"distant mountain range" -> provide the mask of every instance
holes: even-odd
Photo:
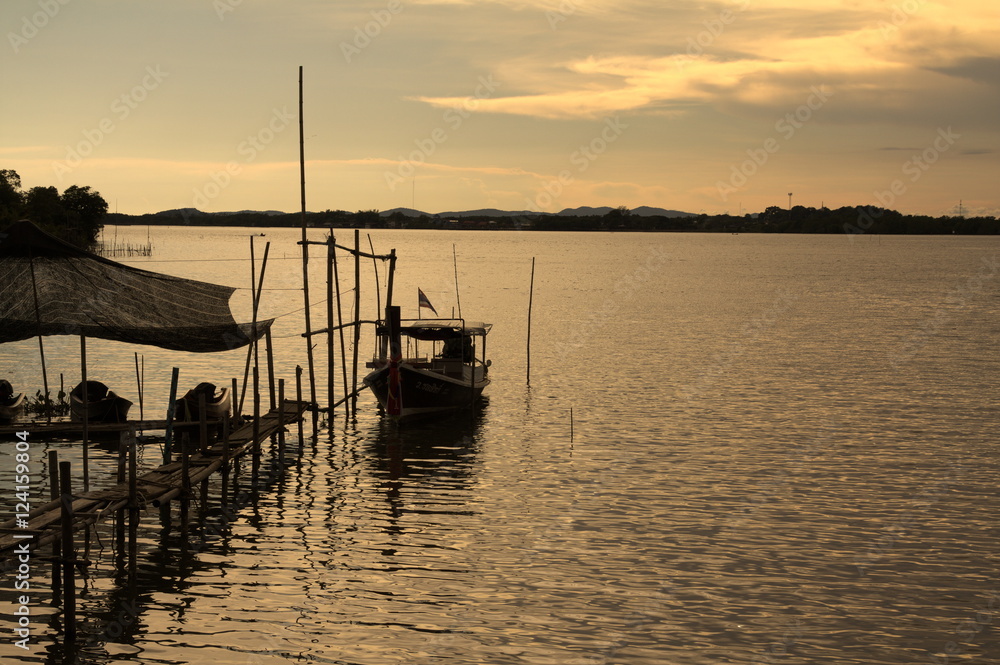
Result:
[[[204,212],[194,208],[184,208],[161,211],[153,214],[156,216],[170,217],[181,216],[187,217],[198,216],[213,215],[222,216],[244,214],[251,214],[273,216],[277,216],[289,214],[284,212],[271,210],[265,211],[244,210],[238,211],[212,212]]]
[[[584,206],[576,208],[568,208],[556,213],[535,212],[526,210],[516,211],[508,211],[496,209],[483,209],[463,211],[451,211],[436,213],[429,213],[409,208],[396,208],[379,212],[380,216],[387,217],[397,212],[409,217],[418,218],[424,216],[443,219],[457,219],[469,217],[517,217],[541,215],[548,216],[571,216],[576,217],[603,216],[615,208],[607,206],[595,207]],[[218,212],[204,212],[194,208],[183,208],[157,212],[153,216],[168,217],[223,216],[244,214],[274,216],[293,214],[275,210],[259,211],[249,210]],[[693,213],[643,206],[629,210],[632,215],[643,217],[653,216],[674,217],[691,217]]]
[[[527,210],[515,211],[507,211],[496,209],[484,209],[464,211],[451,211],[436,213],[428,213],[408,208],[396,208],[380,212],[380,216],[389,216],[397,212],[409,217],[416,217],[425,216],[452,219],[467,217],[515,217],[541,215],[586,217],[587,216],[603,216],[615,209],[609,206],[595,207],[584,206],[576,208],[567,208],[557,213],[536,212]],[[641,216],[686,217],[694,216],[694,213],[643,206],[629,210],[632,215]]]

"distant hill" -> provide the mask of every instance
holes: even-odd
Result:
[[[449,219],[454,219],[466,217],[520,217],[538,214],[530,211],[507,211],[496,209],[478,209],[480,210],[462,211],[451,211],[438,213],[438,217]]]
[[[220,216],[243,215],[245,214],[273,216],[290,214],[285,212],[272,210],[264,211],[245,210],[237,211],[209,212],[204,212],[194,208],[183,208],[161,211],[153,214],[154,216],[163,217],[173,217],[180,216],[184,217],[205,216]]]
[[[647,217],[652,216],[675,217],[690,217],[695,215],[691,213],[646,206],[641,206],[630,210],[631,215]],[[582,207],[565,209],[556,214],[560,216],[575,216],[579,217],[590,216],[603,216],[615,208],[607,206],[597,207],[582,206]]]
[[[423,216],[453,219],[468,217],[516,217],[540,215],[573,216],[579,217],[594,216],[603,216],[615,208],[607,206],[595,207],[584,206],[576,208],[567,208],[557,213],[534,212],[525,210],[517,211],[508,211],[496,209],[484,209],[464,211],[449,211],[437,213],[428,213],[408,208],[396,208],[380,212],[381,216],[386,217],[398,212],[409,217],[418,217]],[[641,216],[688,217],[695,215],[690,213],[646,206],[641,206],[631,210],[632,215]]]

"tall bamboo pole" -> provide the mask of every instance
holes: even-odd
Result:
[[[371,234],[367,234],[372,255],[375,283],[376,305],[376,318],[382,315],[384,311],[381,305],[381,290],[380,286],[378,265],[379,261],[375,254],[374,246],[372,241]],[[375,340],[377,345],[379,341],[379,337],[377,333],[377,325],[376,323]],[[378,354],[380,349],[376,348],[374,353]]]
[[[52,544],[52,581],[51,585],[52,593],[52,602],[55,606],[61,603],[61,539],[55,538]],[[55,501],[60,499],[59,465],[57,450],[47,450],[48,466],[50,478],[50,500]]]
[[[343,325],[342,306],[340,291],[339,274],[336,252],[334,248],[333,257],[333,268],[337,314],[339,329],[339,334],[342,372],[343,376],[344,393],[345,397],[349,392],[347,380],[347,370],[345,341]],[[345,410],[350,416],[349,406],[345,400]],[[334,402],[331,398],[331,404]]]
[[[33,257],[29,253],[29,266],[31,275],[35,314],[38,331],[38,340],[43,378],[44,402],[46,409],[46,419],[47,423],[51,423],[52,412],[50,405],[49,392],[45,357],[39,304]]]
[[[251,356],[254,360],[253,367],[258,368],[257,337],[257,326],[259,305],[268,258],[270,242],[266,243],[260,272],[256,287],[252,283],[251,288],[253,295],[252,332],[253,340],[248,350],[248,354],[244,377],[244,384],[241,394],[239,404],[239,410],[242,412],[249,374]]]
[[[334,358],[335,352],[334,333],[333,329],[335,325],[334,318],[334,278],[333,273],[334,267],[334,255],[335,251],[333,230],[331,226],[327,249],[327,324],[328,328],[327,337],[328,373],[327,381],[329,413],[330,419],[335,415],[332,406],[335,400],[335,373]]]
[[[61,508],[62,564],[63,589],[64,593],[63,604],[63,625],[65,640],[70,643],[75,642],[76,636],[76,618],[75,562],[76,556],[73,544],[73,522],[74,516],[71,480],[71,463],[63,460],[59,465],[59,475],[61,494],[60,500]]]
[[[386,311],[392,306],[393,300],[394,274],[395,272],[396,256],[395,249],[390,249],[386,296]],[[382,344],[379,356],[381,358],[388,358],[389,354],[389,338],[387,335],[382,337]]]
[[[82,459],[84,492],[89,492],[89,448],[88,444],[89,432],[89,397],[87,373],[86,338],[82,333],[80,337],[81,347],[81,374],[83,390],[83,396],[82,437],[83,441],[82,450]]]
[[[533,287],[535,268],[535,257],[532,257],[532,263],[531,276],[529,290],[529,303],[527,321],[527,338],[526,361],[526,382],[530,387],[530,375],[531,359],[530,355],[531,345],[531,323],[533,292]]]
[[[353,415],[356,416],[357,404],[358,365],[360,334],[360,324],[356,323],[354,327],[353,346],[352,379],[352,391],[351,410]],[[360,231],[355,229],[354,237],[355,243],[355,297],[354,304],[355,322],[361,321],[360,306]]]
[[[304,138],[303,99],[303,67],[299,66],[299,131],[300,153],[301,226],[301,240],[303,256],[303,287],[305,308],[304,312],[308,367],[313,418],[313,437],[317,437],[318,419],[315,370],[311,334],[310,296],[308,274],[308,265],[309,253],[307,241],[306,201]]]

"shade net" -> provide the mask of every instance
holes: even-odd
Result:
[[[236,323],[228,304],[235,288],[150,272],[121,264],[76,248],[45,233],[29,222],[21,221],[7,228],[0,236],[0,343],[26,339],[38,335],[81,335],[190,352],[214,352],[239,348],[262,336],[269,328],[274,319],[253,323]]]

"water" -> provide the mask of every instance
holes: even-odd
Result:
[[[130,598],[106,540],[81,603],[86,618],[80,662],[110,663],[595,664],[731,663],[850,664],[1000,662],[995,616],[1000,605],[996,425],[998,239],[993,238],[658,234],[567,234],[372,230],[376,252],[395,247],[401,256],[395,291],[406,316],[415,316],[418,285],[444,316],[454,307],[453,245],[457,252],[462,314],[494,322],[488,349],[493,364],[488,403],[474,415],[400,429],[380,420],[367,393],[356,422],[339,415],[282,479],[273,477],[254,503],[244,473],[232,500],[237,519],[223,524],[214,491],[204,531],[185,541],[150,510],[141,531],[137,599]],[[171,365],[180,366],[182,385],[243,375],[244,351],[197,356],[90,340],[90,373],[134,395],[134,350],[144,355],[146,416],[164,411]],[[244,288],[250,282],[247,229],[152,229],[153,258],[129,264]],[[293,381],[295,364],[305,364],[301,312],[300,272],[298,230],[268,229],[255,241],[258,260],[270,240],[264,315],[286,314],[275,323],[277,375]],[[59,616],[40,591],[33,607],[33,650],[22,652],[5,631],[0,658],[57,663],[65,653],[48,622]],[[36,340],[0,347],[0,369],[18,386],[40,386]],[[77,378],[78,339],[46,338],[50,371]],[[536,257],[530,388],[525,385],[526,316],[531,257]],[[310,275],[314,301],[321,301],[326,268],[314,249]],[[32,451],[40,459],[49,445],[75,460],[79,445],[37,442]],[[362,285],[363,319],[375,315],[371,280]],[[112,468],[110,453],[94,447],[95,477]],[[317,349],[320,400],[326,401],[324,341]],[[240,318],[249,317],[249,293],[241,290],[233,301]],[[340,265],[345,304],[354,269]],[[3,472],[4,510],[9,512],[10,472]],[[313,327],[325,326],[325,307],[312,309]],[[152,443],[142,459],[153,466],[159,452]],[[0,451],[0,469],[13,469],[9,453]],[[144,241],[146,228],[118,230]],[[360,346],[362,360],[372,347],[367,333]]]

